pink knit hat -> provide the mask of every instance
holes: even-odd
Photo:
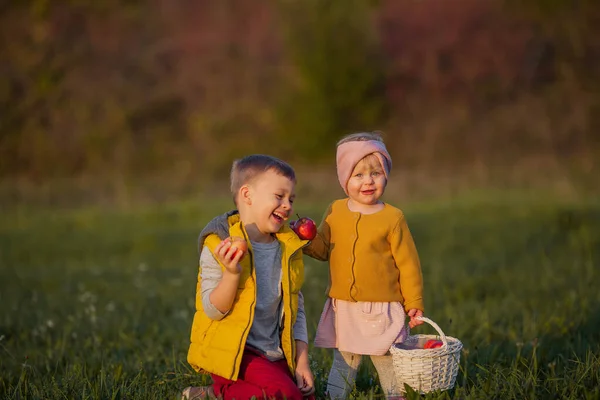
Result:
[[[347,195],[347,184],[352,172],[359,161],[369,154],[373,154],[379,159],[387,179],[392,166],[392,160],[383,142],[375,140],[367,141],[351,141],[340,144],[337,148],[337,153],[336,158],[338,181]]]

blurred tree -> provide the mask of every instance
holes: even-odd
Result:
[[[556,79],[576,84],[597,84],[600,68],[600,49],[597,44],[600,36],[600,7],[597,0],[579,0],[575,1],[557,0],[531,0],[527,1],[511,0],[503,0],[506,8],[521,19],[527,19],[534,28],[536,33],[529,46],[527,74],[533,81],[540,80],[544,82]]]
[[[109,0],[101,2],[90,0],[24,0],[0,3],[0,176],[17,175],[42,181],[57,175],[94,174],[153,174],[180,165],[190,179],[197,179],[198,171],[226,171],[231,159],[246,153],[266,151],[300,162],[330,160],[334,143],[346,132],[379,129],[395,133],[385,139],[398,157],[416,166],[464,166],[469,164],[469,153],[479,160],[565,152],[576,154],[591,148],[600,126],[600,45],[600,8],[595,0],[426,0],[351,0],[340,2],[321,0],[279,0],[264,2],[249,0]]]
[[[381,65],[381,50],[372,19],[375,2],[362,0],[352,0],[341,2],[314,0],[299,1],[291,0],[281,0],[277,2],[286,44],[284,50],[287,54],[289,64],[285,72],[280,102],[277,106],[278,129],[275,137],[277,142],[288,151],[290,156],[296,154],[306,159],[316,160],[330,155],[334,144],[342,135],[353,131],[374,130],[382,123],[385,111],[384,78]]]
[[[600,144],[599,126],[600,92],[600,6],[597,0],[531,0],[527,1],[503,0],[505,7],[517,17],[528,21],[536,34],[529,43],[527,61],[524,66],[524,88],[533,89],[545,96],[549,114],[557,118],[557,125],[545,135],[552,138],[554,154],[571,155],[587,153],[593,158],[597,157],[593,152],[598,151]],[[547,90],[558,87],[562,89],[557,93]]]

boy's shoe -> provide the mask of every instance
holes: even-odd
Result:
[[[195,387],[191,386],[186,388],[182,392],[182,400],[197,400],[212,399],[216,399],[212,386],[201,386]]]

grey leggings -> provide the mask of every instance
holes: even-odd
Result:
[[[327,391],[331,399],[346,399],[354,386],[358,368],[362,360],[362,355],[339,351],[334,348],[334,357],[328,380]],[[391,355],[377,356],[370,356],[379,376],[380,384],[387,399],[401,399],[400,393],[396,388],[392,357]]]

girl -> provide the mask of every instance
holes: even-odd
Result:
[[[338,142],[336,160],[339,183],[348,197],[333,202],[328,208],[319,227],[317,236],[303,251],[309,256],[329,263],[330,280],[327,299],[318,325],[315,341],[317,347],[334,348],[334,357],[328,380],[327,391],[332,399],[346,399],[354,384],[357,371],[363,355],[370,356],[379,376],[380,383],[387,399],[400,398],[401,388],[396,387],[392,360],[389,350],[392,344],[403,341],[408,334],[405,324],[406,315],[410,316],[410,329],[423,323],[415,317],[423,315],[423,286],[421,269],[417,251],[402,211],[380,200],[385,190],[392,164],[391,158],[379,134],[375,133],[357,133],[345,137]]]

